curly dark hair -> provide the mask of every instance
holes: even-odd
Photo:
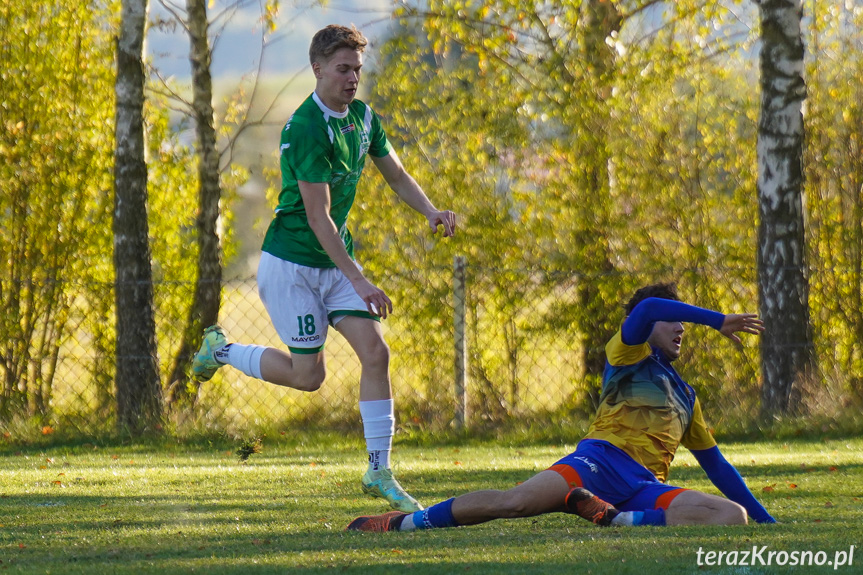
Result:
[[[637,290],[630,299],[625,306],[626,315],[630,314],[637,304],[646,299],[652,297],[680,301],[675,283],[670,282],[668,283],[658,283],[643,287]]]
[[[368,42],[362,33],[354,26],[348,27],[339,25],[331,24],[320,30],[315,34],[312,40],[309,51],[310,63],[314,63],[323,60],[328,60],[338,50],[342,48],[349,48],[359,52],[363,52]]]

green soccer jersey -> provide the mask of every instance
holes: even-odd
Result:
[[[327,268],[336,266],[321,246],[309,224],[297,181],[328,184],[331,202],[330,215],[339,231],[349,255],[353,258],[353,241],[346,222],[355,198],[357,184],[362,172],[367,154],[384,158],[392,149],[381,126],[380,119],[367,104],[355,99],[344,113],[337,113],[327,108],[313,92],[290,117],[281,134],[280,159],[282,178],[282,185],[275,216],[264,239],[262,250],[284,260],[310,267]]]

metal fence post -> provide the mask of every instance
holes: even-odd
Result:
[[[466,307],[466,282],[465,278],[466,266],[466,256],[455,256],[453,270],[454,317],[455,389],[456,408],[454,422],[456,429],[462,430],[468,420],[467,373]]]

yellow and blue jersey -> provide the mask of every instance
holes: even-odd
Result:
[[[619,330],[606,346],[607,359],[599,408],[586,437],[605,441],[617,447],[648,469],[661,481],[666,481],[675,452],[681,443],[690,450],[709,449],[717,444],[706,426],[694,389],[682,379],[665,356],[645,342],[634,345],[626,345]]]

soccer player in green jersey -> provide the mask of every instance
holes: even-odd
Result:
[[[310,392],[319,389],[325,378],[324,346],[329,324],[341,333],[356,352],[361,363],[359,403],[370,464],[362,479],[363,492],[386,499],[393,508],[406,512],[421,510],[422,506],[402,488],[391,472],[390,455],[395,422],[389,370],[389,352],[379,321],[393,311],[392,303],[385,291],[368,280],[354,258],[352,237],[346,223],[366,160],[369,156],[394,192],[412,208],[426,217],[433,234],[442,226],[444,238],[454,235],[457,216],[451,211],[437,209],[405,169],[387,139],[379,118],[367,104],[355,99],[367,40],[355,27],[331,25],[315,33],[310,49],[310,59],[317,87],[288,120],[281,134],[280,156],[282,185],[274,218],[265,236],[257,277],[259,292],[277,331],[291,353],[264,346],[229,343],[219,326],[207,328],[201,349],[193,360],[193,372],[199,380],[208,381],[222,365],[228,364],[254,377],[279,385]]]

